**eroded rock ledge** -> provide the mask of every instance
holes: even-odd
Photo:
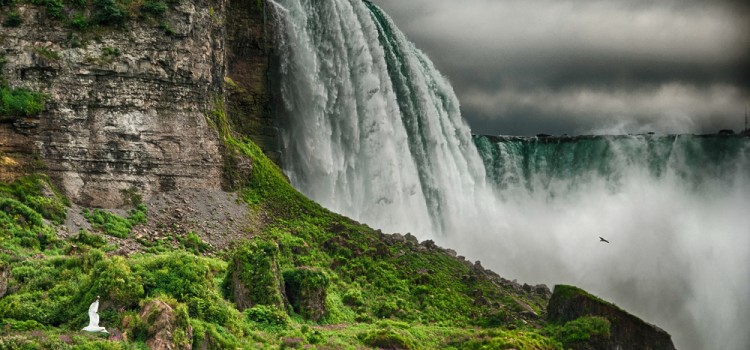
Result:
[[[555,323],[563,323],[587,316],[598,316],[606,318],[610,324],[610,334],[608,339],[596,339],[576,345],[575,349],[599,349],[605,350],[613,349],[671,350],[676,349],[669,334],[663,330],[642,320],[635,316],[630,314],[616,306],[590,294],[579,288],[565,285],[556,285],[548,305],[547,313],[548,320]]]

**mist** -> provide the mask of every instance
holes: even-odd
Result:
[[[619,174],[614,180],[590,173],[575,178],[551,179],[542,175],[531,181],[533,190],[525,184],[503,189],[493,198],[483,198],[489,209],[485,220],[458,234],[433,238],[505,276],[525,283],[570,284],[579,286],[668,331],[679,349],[742,349],[750,344],[746,326],[750,321],[750,293],[746,287],[750,282],[750,219],[747,214],[750,203],[750,169],[747,164],[750,155],[746,145],[730,163],[738,162],[735,169],[722,178],[712,178],[711,173],[696,167],[690,168],[671,165],[664,177],[654,177],[645,164],[629,161],[626,155],[605,161],[618,168],[613,171]],[[686,182],[683,170],[700,178],[700,184]],[[677,150],[671,157],[678,158],[687,155]],[[609,240],[610,244],[599,242],[599,235]],[[713,170],[715,164],[704,164]]]

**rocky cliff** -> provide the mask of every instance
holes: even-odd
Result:
[[[153,195],[178,189],[218,189],[232,185],[226,183],[227,156],[217,134],[206,116],[225,100],[225,81],[240,81],[239,85],[232,84],[232,94],[227,99],[232,107],[242,110],[245,120],[254,123],[243,128],[251,137],[264,133],[266,145],[272,144],[272,128],[256,127],[272,124],[267,111],[268,99],[264,83],[267,60],[262,2],[237,0],[229,1],[198,0],[175,3],[154,19],[146,16],[128,22],[127,27],[78,30],[63,21],[51,19],[42,7],[21,4],[15,11],[22,21],[18,26],[4,27],[0,39],[0,57],[4,57],[3,76],[9,86],[44,93],[47,98],[45,111],[35,116],[10,118],[0,125],[0,150],[5,158],[0,177],[7,181],[29,171],[43,170],[74,203],[86,206],[117,207],[124,202],[123,193],[137,192],[147,199]]]

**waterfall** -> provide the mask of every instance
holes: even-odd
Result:
[[[460,115],[459,104],[451,86],[422,52],[415,48],[378,8],[363,1],[280,1],[282,34],[278,40],[282,75],[282,95],[287,118],[282,131],[283,167],[295,187],[324,206],[358,220],[389,231],[410,232],[426,237],[453,231],[462,225],[458,218],[476,217],[474,193],[484,192],[484,169],[467,125]]]
[[[530,282],[577,284],[665,328],[673,335],[678,348],[749,348],[750,340],[745,326],[750,320],[750,214],[750,142],[747,137],[643,136],[552,138],[474,137],[460,113],[459,104],[450,84],[436,69],[428,57],[407,40],[386,14],[367,0],[268,0],[277,27],[275,40],[280,70],[282,165],[292,184],[306,195],[330,209],[389,232],[411,233],[455,249],[504,275]],[[598,242],[599,235],[613,242],[605,246]]]

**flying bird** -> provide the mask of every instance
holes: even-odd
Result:
[[[99,327],[99,317],[98,313],[99,301],[99,295],[97,298],[90,306],[88,310],[89,320],[89,325],[83,328],[82,331],[85,331],[95,333],[109,333],[104,327]]]
[[[600,236],[599,235],[600,241],[601,242],[610,243],[609,241]]]

